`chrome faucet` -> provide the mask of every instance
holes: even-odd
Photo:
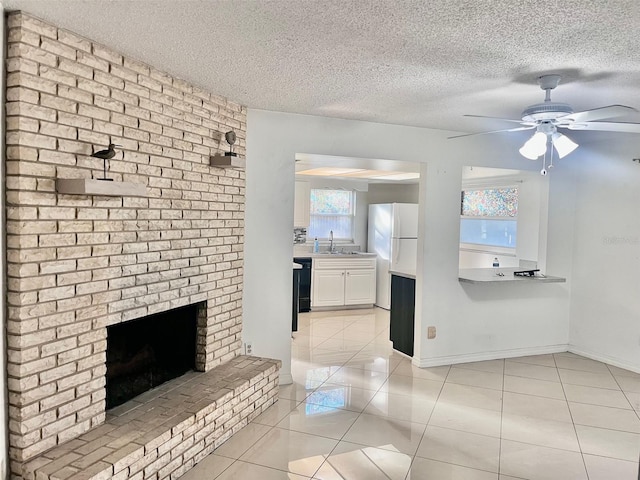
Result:
[[[334,249],[333,241],[334,242],[333,232],[331,229],[330,234],[330,247],[329,252],[332,253],[333,253]]]

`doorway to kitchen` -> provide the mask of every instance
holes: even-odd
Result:
[[[309,298],[308,302],[299,300],[299,312],[326,310],[331,307],[336,310],[358,308],[364,305],[351,305],[337,299],[354,298],[342,289],[348,289],[349,282],[341,282],[343,276],[358,274],[359,284],[362,292],[366,292],[366,273],[351,271],[346,266],[322,272],[323,285],[328,285],[327,298],[314,304],[314,286],[317,298],[321,289],[313,281],[313,266],[314,260],[323,262],[323,269],[327,270],[325,254],[347,254],[357,252],[372,252],[375,269],[371,276],[374,286],[370,305],[379,305],[388,311],[390,307],[392,260],[390,250],[382,254],[370,243],[371,230],[370,205],[385,204],[408,204],[415,207],[408,221],[414,224],[415,230],[412,259],[412,282],[414,290],[417,267],[417,251],[418,237],[421,233],[418,227],[419,205],[421,199],[420,170],[426,166],[418,162],[411,162],[298,153],[295,158],[295,186],[293,252],[294,261],[309,267],[309,281],[298,285],[300,298]],[[415,304],[411,308],[411,326],[407,329],[413,329],[413,316],[415,312]],[[333,275],[334,281],[327,283],[328,275]],[[329,223],[335,219],[335,228]],[[345,228],[348,219],[351,227]],[[387,301],[377,302],[384,297]]]

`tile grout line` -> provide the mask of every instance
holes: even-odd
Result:
[[[354,421],[337,442],[335,445],[320,464],[311,477],[309,477],[313,479],[318,472],[329,459],[332,454],[358,420],[368,405],[369,405],[371,401],[370,399],[360,412],[353,412],[358,414]],[[338,371],[346,366],[348,361],[352,359],[368,345],[376,339],[374,339],[361,348],[349,358],[346,362],[341,365],[341,367],[318,387],[313,391],[315,392],[331,378],[331,376],[335,375]],[[375,391],[375,392],[372,398],[377,394],[384,383]],[[386,381],[387,381],[391,373],[388,373]],[[340,331],[344,331],[345,328]],[[362,390],[368,390],[367,388]],[[337,332],[336,335],[339,333],[341,332]],[[308,398],[308,396],[304,399]]]
[[[498,456],[498,478],[500,478],[501,472],[502,443],[503,437],[503,430],[504,408],[504,398],[505,390],[504,392],[506,369],[506,362],[503,358],[503,371],[502,380],[501,403],[501,408],[500,415],[501,413],[500,426],[500,434]]]
[[[422,434],[422,437],[418,443],[416,450],[412,456],[408,472],[405,476],[405,480],[409,480],[409,476],[412,468],[415,462],[416,457],[421,444],[424,439],[426,432],[441,395],[443,389],[449,375],[452,369],[452,365],[449,365],[449,368],[446,374],[439,391],[430,414]]]
[[[341,365],[337,370],[318,385],[313,388],[312,392],[305,396],[305,397],[301,402],[297,404],[294,410],[298,408],[302,403],[306,403],[306,400],[314,393],[319,390],[322,386],[326,384],[329,379],[345,366],[346,362],[341,364]],[[324,464],[340,442],[339,439],[334,446],[324,459],[318,466],[314,471],[310,478],[313,479],[317,473]],[[321,344],[333,338],[340,333],[344,331],[346,327],[339,330],[330,337],[326,339],[315,347],[311,347],[310,350],[313,350],[313,348],[322,348]],[[319,437],[319,435],[311,434],[310,435]],[[355,354],[349,358],[349,360],[353,358]],[[309,335],[310,338],[313,338],[312,335]],[[288,415],[292,414],[290,411]],[[336,439],[331,438],[332,441]],[[321,437],[324,438],[329,438],[327,437]],[[297,433],[302,433],[301,431]],[[313,322],[313,319],[310,320]],[[287,417],[285,416],[283,419]]]
[[[623,389],[619,382],[617,378],[610,369],[608,364],[605,364],[610,373],[611,374],[623,395],[626,400],[631,408],[631,410],[635,413],[637,418],[640,420],[640,412],[639,412],[635,409],[628,396],[627,397],[627,392]]]
[[[582,446],[578,435],[575,421],[569,403],[566,393],[563,380],[558,369],[556,359],[554,353],[553,359],[556,364],[556,368],[558,371],[558,375],[567,406],[572,422],[573,429],[580,452],[581,457],[584,470],[587,480],[589,479],[589,473],[586,465],[586,461],[582,450]]]

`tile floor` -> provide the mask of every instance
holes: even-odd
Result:
[[[292,347],[294,384],[281,388],[278,402],[185,475],[181,480],[243,479],[392,480],[637,480],[640,448],[640,375],[569,353],[480,362],[424,369],[413,367],[408,359],[393,352],[388,341],[388,312],[377,309],[302,314]]]

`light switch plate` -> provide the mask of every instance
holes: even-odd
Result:
[[[434,339],[436,336],[436,327],[434,326],[429,326],[428,329],[428,339]]]

